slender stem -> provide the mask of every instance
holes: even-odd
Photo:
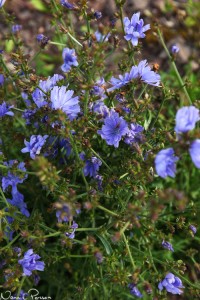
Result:
[[[130,225],[130,221],[128,221],[128,223],[127,221],[125,225],[120,231],[120,235],[122,235],[128,227]]]
[[[169,51],[166,45],[161,32],[159,28],[157,29],[158,35],[159,37],[162,45],[165,50],[165,51],[167,55],[170,60],[172,66],[174,70],[179,83],[184,92],[189,103],[190,104],[192,104],[192,101],[185,86],[185,84],[182,79],[178,70],[175,63],[172,59],[172,56],[171,56]]]
[[[166,100],[164,96],[161,103],[161,104],[157,113],[155,119],[152,123],[152,125],[151,123],[149,129],[152,129],[155,125],[155,124],[157,121],[160,113],[163,107],[165,100]]]
[[[5,246],[0,249],[0,251],[4,251],[3,250],[10,247],[20,236],[20,234],[18,234],[15,238],[11,239],[13,240],[11,241]]]
[[[112,170],[107,164],[101,157],[97,152],[96,154],[96,151],[92,148],[90,148],[91,150],[102,162],[111,172]]]
[[[88,106],[89,95],[89,91],[88,90],[85,92],[84,103],[84,115],[87,116]]]
[[[68,36],[75,42],[80,46],[83,47],[81,43],[74,37],[68,32],[67,31]]]
[[[23,276],[22,280],[21,281],[20,286],[19,286],[17,294],[16,299],[19,299],[19,296],[23,285],[26,278],[26,276]]]
[[[50,41],[49,44],[56,45],[65,46],[67,45],[63,43]]]
[[[126,247],[129,255],[129,259],[130,258],[133,269],[135,272],[135,265],[131,252],[128,242],[124,233],[122,233],[122,236],[124,240]]]
[[[102,206],[100,205],[97,206],[97,207],[102,210],[113,216],[118,217],[119,217],[119,215]]]
[[[33,175],[37,175],[37,173],[35,172],[24,171],[19,169],[17,169],[17,172],[28,174]],[[10,167],[3,165],[0,164],[0,168],[3,169],[10,169]]]
[[[0,188],[0,193],[2,197],[2,198],[4,201],[7,207],[9,207],[9,204],[5,196],[1,187]]]
[[[146,84],[143,88],[139,95],[137,99],[137,101],[140,100],[148,85]]]

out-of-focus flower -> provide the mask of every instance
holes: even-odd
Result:
[[[31,216],[30,215],[30,214],[27,208],[27,204],[24,201],[24,196],[19,192],[18,192],[13,195],[13,199],[11,200],[12,199],[7,199],[8,202],[12,205],[18,208],[21,212],[21,213],[27,217]]]
[[[70,3],[66,0],[60,0],[60,4],[68,9],[73,9],[76,7],[74,5]]]
[[[144,129],[141,125],[132,123],[130,126],[132,128],[130,128],[124,141],[127,144],[137,143],[141,141],[142,139],[142,132]]]
[[[96,131],[101,135],[102,139],[105,139],[107,144],[109,145],[113,145],[117,148],[119,146],[119,142],[122,138],[122,136],[126,135],[128,132],[128,127],[126,121],[122,118],[124,117],[119,117],[119,114],[112,110],[110,113],[110,115],[105,118],[104,123],[101,130]]]
[[[22,25],[21,25],[15,24],[17,25],[13,25],[12,28],[12,33],[15,34],[20,31],[21,31],[22,27]]]
[[[107,117],[109,113],[109,109],[105,104],[103,100],[98,100],[90,104],[90,108],[93,112],[97,114],[102,115],[103,118],[106,118]]]
[[[176,156],[174,156],[174,150],[171,148],[166,148],[168,149],[164,149],[158,152],[155,159],[155,165],[156,171],[159,176],[163,178],[165,178],[168,176],[175,178],[176,168],[176,161],[178,161],[180,159]]]
[[[94,254],[96,258],[98,264],[101,264],[102,263],[104,259],[102,253],[100,251],[96,251],[98,252],[94,252],[96,253]]]
[[[170,251],[174,252],[174,250],[172,244],[168,242],[163,240],[162,243],[163,248],[164,248]]]
[[[12,192],[13,198],[15,194],[18,193],[17,186],[20,182],[20,185],[28,176],[25,172],[26,172],[25,163],[23,162],[21,162],[16,166],[18,170],[24,171],[24,174],[22,172],[20,176],[15,175],[12,171],[9,170],[7,174],[7,175],[2,177],[2,186],[4,192],[10,185],[12,188]],[[8,161],[10,162],[4,162],[4,165],[10,168],[12,168],[17,161],[13,160]],[[23,174],[23,176],[21,175]]]
[[[134,297],[142,298],[143,296],[139,290],[136,286],[136,285],[132,283],[128,285],[128,286],[130,290],[131,295],[136,296]]]
[[[178,46],[176,45],[172,45],[171,50],[172,55],[173,54],[177,54],[179,51],[180,50]]]
[[[197,230],[197,229],[194,225],[190,225],[189,228],[193,233],[194,234],[196,234]]]
[[[25,140],[24,142],[26,147],[21,150],[22,153],[25,153],[30,152],[30,157],[33,159],[35,159],[36,155],[39,155],[41,150],[45,143],[48,136],[49,135],[40,136],[42,135],[32,135],[30,138],[30,142],[29,142]]]
[[[184,292],[180,289],[185,287],[182,284],[182,283],[181,279],[177,277],[173,274],[172,273],[168,273],[163,281],[160,282],[158,286],[159,290],[163,290],[164,287],[168,292],[169,292],[173,294],[179,294],[179,295],[183,293]]]
[[[3,86],[4,82],[5,79],[3,74],[0,74],[0,86]]]
[[[18,261],[18,263],[22,266],[23,270],[23,276],[30,276],[34,270],[43,271],[45,266],[44,262],[38,260],[42,257],[38,256],[40,255],[34,254],[33,249],[29,249],[24,255],[24,258]]]
[[[6,0],[0,0],[0,8],[3,6]]]
[[[30,110],[32,109],[25,109],[22,115],[22,116],[26,121],[26,125],[29,125],[33,123],[31,122],[33,117],[35,114],[37,110],[36,109]]]
[[[0,117],[2,117],[6,115],[13,116],[14,116],[14,113],[11,111],[9,110],[15,106],[11,105],[13,106],[8,106],[5,101],[1,104],[0,105]]]
[[[11,296],[11,299],[23,300],[27,299],[28,295],[28,293],[27,293],[22,290],[21,290],[19,295],[18,298],[16,293],[14,296]]]
[[[101,160],[96,157],[93,156],[91,159],[86,160],[85,167],[84,165],[83,171],[85,176],[95,177],[96,176],[99,169],[102,164]]]
[[[97,20],[101,18],[102,17],[102,13],[98,11],[94,12],[94,18]]]
[[[72,224],[70,227],[71,230],[72,228],[72,231],[71,232],[67,232],[65,233],[67,237],[68,236],[70,239],[74,239],[75,237],[75,232],[78,227],[78,225],[74,220]]]
[[[62,55],[64,62],[64,63],[61,67],[62,71],[65,72],[69,72],[72,66],[78,66],[78,63],[76,54],[74,49],[64,48],[63,51]]]
[[[60,87],[56,86],[51,90],[50,100],[51,98],[52,105],[52,109],[58,110],[56,109],[58,109],[62,110],[68,117],[71,121],[72,120],[77,117],[78,113],[80,112],[79,99],[78,97],[72,97],[74,93],[74,91],[72,90],[66,90],[66,87],[64,86]]]
[[[97,31],[94,33],[96,38],[97,42],[107,42],[111,34],[109,33],[105,35],[104,36],[101,32]]]
[[[39,43],[41,47],[42,48],[43,48],[48,44],[49,38],[42,34],[38,34],[36,38]]]
[[[199,169],[200,169],[200,139],[195,139],[197,140],[194,140],[190,146],[189,151],[191,158],[195,166]]]
[[[186,132],[195,128],[196,122],[200,120],[200,118],[199,109],[193,106],[187,106],[179,109],[176,114],[176,124],[175,129],[176,133],[182,133]]]
[[[148,24],[144,26],[144,22],[143,19],[140,19],[140,12],[134,14],[133,15],[130,21],[128,17],[125,17],[123,21],[124,23],[124,29],[126,34],[124,37],[127,41],[131,41],[131,42],[133,46],[137,46],[138,44],[138,39],[140,38],[144,38],[145,36],[144,32],[145,32],[150,29],[150,24]]]

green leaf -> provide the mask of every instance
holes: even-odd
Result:
[[[30,1],[31,3],[34,7],[35,8],[40,11],[47,11],[47,9],[43,3],[42,1],[38,0],[32,0]]]
[[[111,246],[107,239],[101,235],[100,235],[96,233],[96,234],[101,241],[105,248],[107,254],[110,255],[111,255],[113,251]]]

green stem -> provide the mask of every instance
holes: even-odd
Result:
[[[130,221],[128,221],[128,223],[127,221],[125,225],[120,231],[120,235],[122,235],[128,227],[130,225]]]
[[[192,105],[192,101],[185,86],[185,84],[182,79],[178,70],[174,61],[172,60],[172,56],[171,56],[169,51],[166,45],[161,32],[159,28],[157,29],[158,35],[159,37],[162,45],[165,50],[165,51],[167,55],[170,60],[172,66],[174,70],[179,83],[184,92],[189,103],[190,104]]]
[[[21,281],[20,286],[19,286],[17,294],[16,299],[19,299],[19,296],[23,285],[26,278],[26,276],[23,276],[22,280]]]
[[[101,157],[97,152],[96,154],[96,151],[92,148],[90,148],[91,150],[102,162],[111,172],[112,170],[107,164]]]
[[[139,95],[137,99],[137,101],[140,100],[148,85],[146,84],[143,88]]]
[[[122,236],[124,240],[126,247],[129,255],[129,259],[130,258],[133,269],[134,272],[135,270],[135,265],[131,252],[128,242],[124,233],[122,233]]]
[[[54,42],[50,41],[49,44],[56,45],[63,46],[67,47],[65,46],[67,45],[59,42]]]
[[[102,206],[100,205],[97,206],[97,207],[102,210],[113,216],[118,217],[119,217],[119,215]]]
[[[159,115],[163,107],[165,101],[165,97],[163,97],[161,104],[157,113],[155,119],[152,124],[150,124],[149,130],[153,128],[154,127],[156,122],[157,122]]]
[[[12,241],[7,244],[7,245],[0,249],[0,251],[6,250],[5,249],[10,247],[20,236],[20,234],[19,234],[13,239],[12,240]]]
[[[19,172],[32,175],[37,175],[37,173],[35,172],[24,171],[19,169],[17,169],[17,172]],[[10,169],[10,167],[3,165],[0,164],[0,168],[3,169]]]
[[[2,197],[2,198],[4,201],[7,207],[9,207],[9,204],[5,196],[1,187],[0,188],[0,193]]]

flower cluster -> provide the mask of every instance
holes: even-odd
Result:
[[[23,276],[28,276],[32,275],[32,271],[36,270],[40,271],[44,271],[45,264],[44,263],[44,262],[38,260],[41,258],[41,257],[33,252],[33,249],[29,249],[24,255],[24,258],[19,260],[18,263],[22,266],[23,270]]]

